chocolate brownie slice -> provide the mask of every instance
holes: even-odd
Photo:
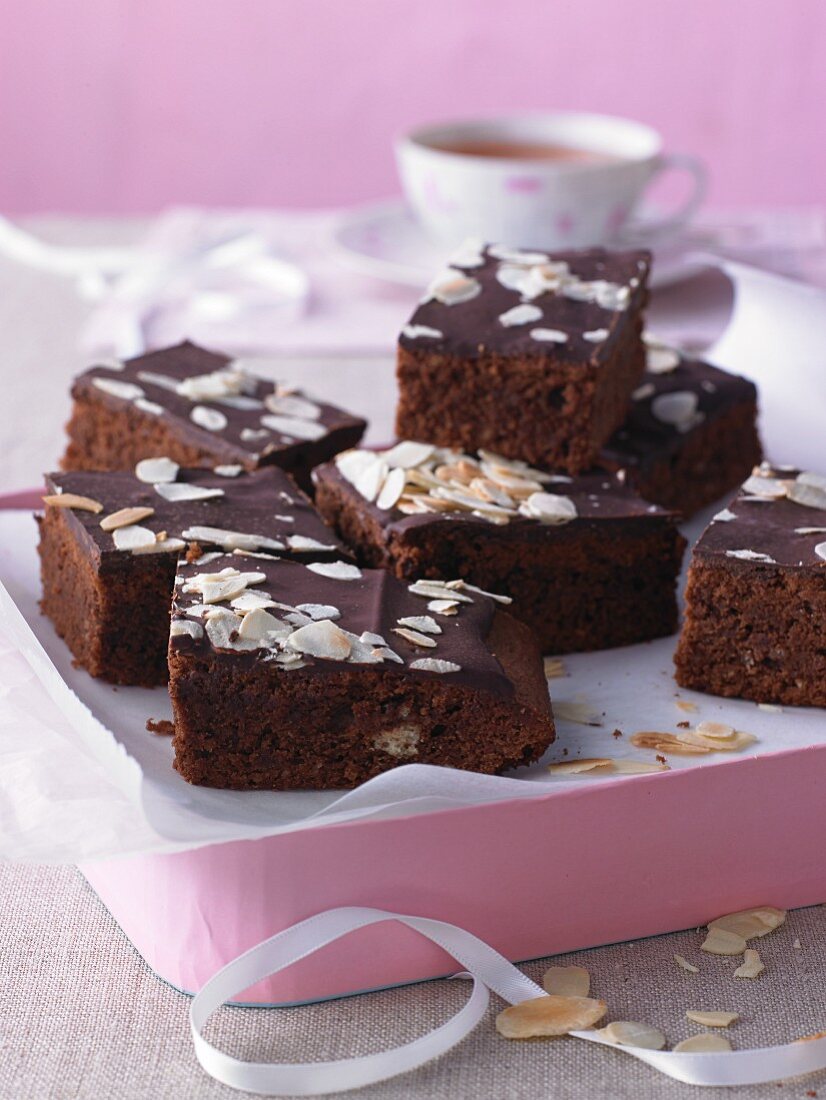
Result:
[[[763,464],[755,470],[728,507],[719,512],[694,548],[688,577],[685,621],[675,657],[677,682],[685,687],[718,695],[740,697],[768,703],[826,706],[826,476]]]
[[[427,763],[491,773],[537,760],[553,740],[554,730],[540,655],[531,631],[498,609],[494,599],[468,586],[426,583],[407,586],[383,571],[364,571],[342,562],[303,565],[277,560],[254,560],[233,556],[181,565],[175,591],[169,652],[170,688],[175,724],[175,768],[189,782],[233,789],[324,789],[355,785],[401,763]]]
[[[689,517],[701,508],[717,500],[740,484],[763,456],[757,428],[757,392],[754,383],[698,360],[683,357],[677,350],[653,341],[647,348],[647,370],[640,385],[634,391],[626,421],[601,450],[599,464],[610,471],[625,470],[629,480],[642,496]]]
[[[642,500],[619,476],[595,472],[575,477],[548,474],[482,450],[477,456],[407,441],[385,452],[351,451],[314,471],[317,507],[364,564],[387,567],[399,578],[447,578],[456,576],[513,598],[512,613],[535,630],[543,652],[562,653],[630,644],[674,632],[677,625],[675,586],[684,546],[674,514]]]
[[[550,254],[486,246],[465,247],[445,272],[437,276],[400,336],[398,354],[399,399],[396,426],[399,437],[427,440],[441,446],[478,450],[484,448],[543,467],[577,473],[594,466],[600,447],[624,421],[631,394],[645,370],[645,351],[641,337],[650,256],[647,252],[611,252],[601,249]]]
[[[336,407],[317,401],[291,386],[247,374],[240,361],[185,343],[124,362],[113,360],[92,367],[77,378],[72,388],[73,412],[67,427],[69,443],[61,466],[67,470],[131,470],[138,460],[164,453],[184,467],[207,467],[237,463],[247,469],[274,464],[291,473],[302,487],[309,488],[309,473],[312,467],[360,441],[366,422]]]
[[[40,521],[40,552],[43,593],[41,605],[72,652],[77,663],[95,675],[116,683],[150,685],[166,682],[170,603],[178,556],[190,545],[196,553],[202,548],[241,549],[254,553],[283,554],[303,560],[328,560],[346,552],[287,474],[274,467],[254,472],[181,470],[167,458],[140,462],[136,474],[121,472],[74,472],[49,475],[45,512]]]

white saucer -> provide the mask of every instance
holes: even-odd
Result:
[[[446,260],[446,249],[426,235],[402,198],[369,203],[343,213],[331,236],[342,260],[361,274],[419,288],[425,286]],[[650,285],[656,288],[670,286],[691,278],[707,268],[707,264],[696,257],[697,237],[682,239],[678,235],[655,248]],[[634,247],[633,242],[627,242],[623,247]]]

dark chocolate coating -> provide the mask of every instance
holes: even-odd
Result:
[[[757,392],[754,384],[741,376],[731,374],[699,360],[683,360],[674,370],[660,373],[646,372],[632,399],[626,421],[602,449],[601,457],[613,467],[643,467],[679,450],[693,430],[701,430],[704,425],[736,404],[756,402]],[[652,402],[661,395],[680,391],[694,393],[698,400],[697,408],[702,417],[695,427],[684,433],[676,427],[657,418],[652,411]]]
[[[206,470],[180,470],[175,482],[224,490],[224,496],[198,501],[169,501],[156,492],[153,485],[141,481],[131,473],[113,471],[103,472],[74,471],[47,475],[48,491],[62,490],[99,501],[104,507],[100,513],[68,508],[64,509],[84,535],[84,543],[98,559],[131,557],[130,551],[116,549],[112,533],[101,529],[100,522],[103,517],[122,508],[144,506],[153,507],[154,515],[136,522],[156,533],[166,531],[169,538],[181,538],[183,530],[196,526],[207,526],[262,536],[282,541],[290,535],[303,535],[331,547],[330,551],[276,551],[301,560],[340,557],[348,554],[334,533],[320,518],[309,500],[286,473],[276,466],[227,477]],[[198,540],[204,549],[213,549],[207,541]],[[286,521],[276,516],[292,516],[293,522]]]
[[[322,576],[297,563],[227,555],[204,567],[180,562],[173,603],[173,620],[186,618],[186,606],[200,603],[199,593],[183,593],[183,583],[200,572],[217,572],[229,566],[244,572],[253,571],[265,573],[265,581],[249,587],[247,591],[266,593],[275,601],[293,606],[312,603],[334,605],[341,613],[335,625],[356,635],[368,632],[379,634],[406,663],[357,664],[353,662],[324,660],[303,655],[307,667],[295,670],[273,668],[274,676],[303,677],[332,667],[351,669],[354,676],[368,676],[376,672],[443,680],[510,698],[515,688],[486,642],[496,606],[492,599],[470,591],[473,603],[462,603],[456,616],[444,616],[428,612],[428,598],[411,594],[406,585],[382,570],[363,569],[361,579],[343,580]],[[441,625],[442,633],[435,636],[436,648],[420,648],[392,631],[401,617],[430,615]],[[452,661],[461,666],[458,672],[436,673],[404,667],[421,657]],[[205,632],[198,641],[187,635],[174,635],[169,642],[172,647],[204,653],[214,650]],[[247,651],[218,651],[229,660],[250,663],[264,659],[267,649]],[[271,613],[277,617],[284,613],[272,607]],[[230,607],[226,602],[215,606]],[[205,620],[194,618],[203,626]]]
[[[815,553],[814,547],[826,541],[826,510],[802,505],[786,498],[763,501],[742,499],[751,495],[741,489],[727,507],[737,517],[732,520],[714,520],[706,529],[694,549],[694,560],[712,560],[717,564],[725,563],[733,569],[778,565],[788,569],[816,572],[826,572],[826,561]],[[734,550],[748,550],[769,556],[773,562],[752,561],[733,557],[726,552]],[[794,479],[799,470],[776,468],[771,470],[771,477]],[[823,528],[818,532],[807,534],[797,533],[797,528]]]
[[[318,452],[317,462],[329,455],[330,449],[323,441],[333,432],[366,428],[366,422],[335,406],[323,403],[299,390],[294,391],[296,396],[305,397],[320,408],[319,422],[327,431],[319,440],[293,439],[261,425],[261,416],[269,414],[267,408],[237,409],[216,400],[204,399],[191,400],[167,388],[140,377],[141,373],[150,372],[180,381],[224,369],[233,361],[228,357],[186,342],[179,345],[153,352],[127,361],[122,370],[95,365],[77,377],[72,388],[73,398],[94,396],[96,401],[113,402],[121,406],[129,403],[126,399],[108,394],[93,385],[94,377],[135,384],[143,390],[145,399],[163,407],[161,417],[174,419],[184,439],[224,454],[223,462],[240,461],[249,467],[265,456],[277,452],[288,466],[290,456],[299,454],[306,457],[304,465],[313,466],[312,453]],[[226,418],[227,426],[217,431],[208,430],[191,421],[191,412],[197,404],[221,412]],[[261,402],[274,391],[274,381],[256,378],[248,396]],[[256,440],[242,439],[242,432],[246,429],[264,433]]]
[[[412,339],[401,333],[399,343],[408,350],[432,350],[472,359],[491,353],[530,359],[598,363],[609,357],[625,329],[626,316],[633,316],[645,301],[650,255],[647,251],[610,252],[600,247],[586,250],[548,253],[550,262],[566,261],[572,273],[587,281],[603,280],[625,286],[635,280],[626,310],[605,309],[597,303],[573,300],[556,291],[548,291],[529,301],[543,311],[541,319],[511,327],[504,326],[499,319],[503,313],[522,303],[522,295],[497,281],[496,273],[503,262],[485,252],[485,263],[480,267],[456,269],[481,284],[482,292],[469,301],[448,305],[436,300],[422,301],[408,323],[427,326],[442,332],[442,338],[420,337]],[[552,328],[568,333],[570,338],[564,343],[538,341],[529,335],[533,328]],[[608,338],[597,342],[584,340],[582,333],[607,328]]]

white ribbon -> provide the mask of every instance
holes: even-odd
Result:
[[[349,907],[325,911],[274,935],[227,964],[209,980],[191,1002],[190,1023],[196,1054],[202,1067],[214,1078],[236,1089],[258,1094],[306,1096],[341,1092],[369,1085],[417,1068],[453,1048],[474,1029],[486,1013],[491,989],[511,1005],[545,995],[543,990],[486,943],[462,928],[442,921],[369,908]],[[325,1063],[256,1063],[239,1060],[220,1051],[203,1037],[202,1030],[209,1016],[227,1001],[260,980],[283,969],[354,930],[389,920],[399,921],[440,946],[463,966],[474,985],[468,1003],[448,1021],[420,1038],[388,1051]],[[826,1069],[826,1038],[761,1049],[727,1052],[681,1053],[615,1046],[591,1030],[570,1033],[575,1037],[621,1050],[676,1080],[701,1086],[741,1085],[767,1082]]]

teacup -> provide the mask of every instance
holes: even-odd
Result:
[[[521,247],[559,248],[618,243],[631,238],[652,243],[673,234],[690,220],[705,196],[706,174],[702,163],[690,156],[662,153],[662,138],[653,128],[638,122],[610,116],[576,112],[555,112],[431,125],[412,130],[396,143],[397,161],[405,194],[418,219],[430,234],[451,246],[471,236]],[[645,190],[654,177],[669,169],[682,169],[692,177],[693,187],[682,205],[660,220],[632,221]]]

